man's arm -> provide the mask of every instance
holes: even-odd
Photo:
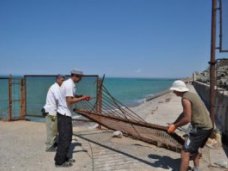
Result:
[[[67,96],[66,99],[67,104],[70,105],[74,104],[83,100],[85,100],[90,97],[88,96],[75,97],[71,97]]]
[[[184,116],[184,115],[183,111],[178,117],[173,124],[175,124],[181,120]]]
[[[183,113],[180,115],[179,116],[174,123],[169,125],[168,130],[167,128],[168,133],[173,133],[177,127],[180,127],[187,124],[191,121],[192,110],[191,109],[191,103],[190,101],[186,99],[182,99]]]
[[[192,113],[191,106],[191,102],[187,99],[182,99],[183,113],[181,116],[182,116],[181,118],[177,119],[174,123],[175,127],[180,127],[189,123],[190,121],[191,123],[191,117]]]

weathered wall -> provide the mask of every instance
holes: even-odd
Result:
[[[228,136],[228,93],[224,94],[226,93],[223,91],[217,91],[216,96],[216,113],[215,117],[216,121],[216,126],[225,134],[227,138]],[[209,105],[209,95],[210,89],[209,85],[200,82],[194,81],[193,84],[196,90],[205,103],[208,108]]]

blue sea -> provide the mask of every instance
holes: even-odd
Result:
[[[123,103],[129,106],[134,105],[136,105],[142,102],[143,100],[149,96],[152,96],[157,94],[169,88],[174,80],[175,79],[146,78],[106,78],[104,82],[105,87],[108,88],[112,95],[117,99]]]
[[[136,105],[141,103],[146,98],[157,94],[169,88],[174,80],[175,79],[151,78],[105,78],[104,83],[105,86],[114,97],[124,104],[128,106]],[[28,115],[39,116],[41,115],[41,109],[45,103],[46,96],[48,89],[55,81],[55,77],[26,77],[26,96],[27,100],[26,107],[26,112]],[[96,78],[92,77],[89,77],[82,80],[77,86],[77,90],[78,94],[85,94],[90,96],[95,97],[97,88],[96,85]],[[7,116],[8,110],[8,80],[0,79],[0,117],[3,118]],[[20,106],[18,99],[20,99],[20,87],[18,78],[12,81],[16,84],[13,84],[12,92],[14,101],[12,107],[13,105],[13,116],[15,117],[19,116]]]

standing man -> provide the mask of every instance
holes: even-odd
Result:
[[[57,145],[56,139],[57,135],[57,116],[56,118],[57,112],[58,98],[60,94],[60,87],[62,84],[64,80],[64,76],[60,75],[57,75],[56,80],[56,81],[49,89],[46,98],[46,103],[43,109],[44,109],[46,114],[47,114],[46,119],[47,138],[46,143],[46,151],[49,152],[55,151],[55,148]]]
[[[168,133],[173,133],[176,129],[177,128],[185,125],[189,123],[191,123],[192,128],[189,134],[189,136],[184,145],[181,154],[181,160],[180,171],[188,171],[190,157],[192,157],[194,164],[194,171],[198,171],[199,169],[199,161],[200,157],[199,148],[203,148],[213,129],[213,125],[208,113],[207,109],[202,101],[196,94],[189,92],[189,90],[183,81],[179,80],[178,80],[176,81],[175,81],[170,89],[174,92],[177,96],[182,97],[182,101],[183,111],[180,116],[176,119],[176,121],[168,126]]]
[[[74,70],[71,71],[71,76],[68,80],[64,81],[60,89],[60,91],[61,95],[59,99],[59,103],[57,111],[57,123],[59,135],[57,150],[55,158],[55,165],[58,167],[68,167],[72,166],[72,164],[73,160],[70,160],[67,156],[72,139],[72,105],[83,100],[89,100],[90,98],[89,96],[85,96],[77,97],[76,94],[76,88],[75,84],[79,82],[81,80],[83,73],[82,71]]]

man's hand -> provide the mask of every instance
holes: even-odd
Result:
[[[82,96],[82,100],[88,101],[92,98],[90,96]]]
[[[167,131],[170,135],[171,134],[175,132],[176,128],[175,124],[169,124],[168,127]]]

